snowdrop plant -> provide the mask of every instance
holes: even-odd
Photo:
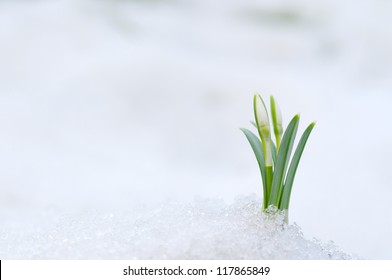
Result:
[[[257,160],[262,178],[263,190],[263,210],[269,209],[271,205],[280,210],[284,210],[288,211],[292,187],[299,162],[309,136],[316,122],[312,122],[304,131],[299,141],[292,157],[291,156],[298,127],[300,118],[298,114],[294,116],[284,131],[282,121],[282,116],[279,108],[273,96],[270,97],[270,108],[273,131],[275,138],[275,143],[271,136],[270,121],[265,103],[259,94],[255,94],[253,100],[255,122],[251,122],[257,128],[258,136],[249,130],[244,128],[241,129],[244,133],[252,148]]]

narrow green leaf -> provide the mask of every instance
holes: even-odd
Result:
[[[288,165],[288,163],[292,149],[295,137],[298,127],[299,119],[299,115],[295,115],[289,124],[283,136],[279,150],[277,156],[277,160],[275,164],[274,176],[273,177],[270,196],[268,200],[270,205],[272,204],[278,207],[283,187],[283,182]]]
[[[277,153],[277,149],[274,142],[272,141],[271,140],[271,144],[272,152],[273,162],[276,163]]]
[[[254,133],[247,129],[243,128],[240,130],[244,133],[250,144],[256,157],[259,167],[262,179],[263,187],[264,203],[263,208],[265,209],[268,205],[267,206],[268,198],[267,190],[266,175],[266,169],[264,161],[264,157],[262,145],[261,141],[259,139]]]
[[[292,159],[287,175],[283,190],[282,197],[280,204],[280,209],[288,209],[291,193],[293,183],[298,165],[304,149],[309,136],[312,130],[315,125],[315,122],[312,122],[307,128],[302,135],[295,152]]]

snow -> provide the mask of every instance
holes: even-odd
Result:
[[[387,1],[313,1],[307,0],[285,1],[170,0],[142,1],[93,0],[23,1],[4,1],[0,2],[0,226],[3,238],[0,258],[112,258],[133,257],[121,251],[116,243],[129,237],[117,235],[105,244],[115,250],[105,256],[96,251],[97,232],[106,230],[111,223],[102,219],[113,213],[113,228],[133,234],[134,209],[142,207],[151,215],[166,198],[189,208],[195,196],[211,199],[220,198],[230,209],[238,195],[254,193],[261,197],[261,182],[256,162],[247,141],[238,128],[249,127],[252,116],[252,94],[256,91],[265,96],[273,93],[280,106],[285,126],[294,114],[301,112],[300,132],[312,121],[317,121],[299,166],[291,198],[290,221],[299,225],[307,238],[301,240],[320,251],[311,255],[323,258],[322,249],[307,239],[316,237],[326,243],[332,239],[343,252],[355,253],[369,259],[392,259],[392,213],[390,203],[392,192],[389,175],[392,152],[390,122],[392,54],[391,3]],[[84,250],[68,253],[61,245],[62,238],[75,241],[83,231],[94,240],[82,246]],[[269,255],[270,258],[305,256],[289,254],[285,255]],[[170,257],[181,253],[180,248],[176,252],[166,252]],[[121,244],[126,248],[136,249],[134,244]],[[267,257],[256,251],[254,258]],[[156,255],[165,254],[156,248]]]
[[[190,204],[166,203],[151,209],[135,210],[128,212],[107,213],[99,211],[90,211],[77,215],[60,215],[52,213],[29,221],[29,227],[23,226],[23,229],[10,226],[0,231],[0,252],[9,259],[185,259],[351,259],[351,256],[340,251],[332,242],[325,244],[317,240],[306,240],[298,224],[287,225],[283,222],[285,213],[278,213],[267,215],[261,213],[260,209],[261,201],[254,196],[237,197],[230,206],[217,199],[197,199]],[[15,248],[9,244],[19,244]]]

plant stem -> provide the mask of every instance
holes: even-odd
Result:
[[[273,170],[272,166],[266,166],[266,196],[264,199],[265,205],[265,209],[269,206],[270,202],[269,200],[270,198],[271,188],[273,176]]]

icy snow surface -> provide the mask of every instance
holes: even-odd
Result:
[[[163,259],[349,259],[353,257],[338,250],[332,242],[324,244],[317,240],[309,240],[304,237],[299,226],[295,224],[284,226],[282,213],[268,216],[260,213],[261,202],[254,196],[239,197],[230,206],[217,199],[198,199],[188,204],[179,204],[173,203],[163,204],[155,210],[138,209],[129,213],[111,213],[91,212],[76,216],[53,215],[39,218],[48,220],[44,223],[30,223],[29,230],[10,227],[0,230],[0,250],[2,258],[11,259]],[[15,248],[9,244],[18,244]]]

